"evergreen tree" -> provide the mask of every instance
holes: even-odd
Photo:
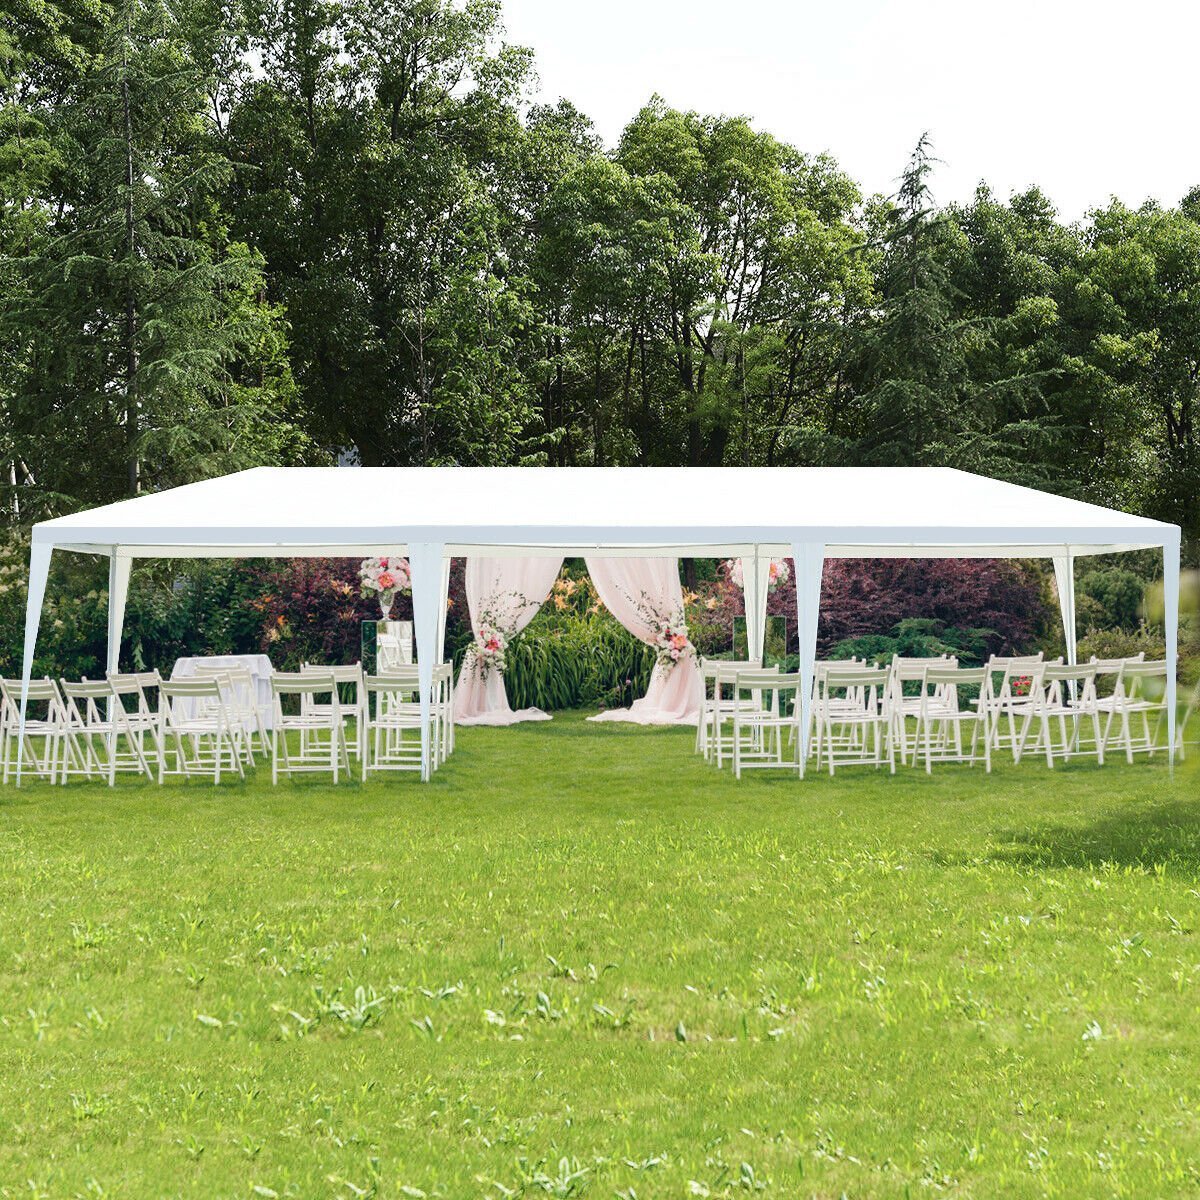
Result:
[[[1036,372],[978,378],[978,364],[995,358],[995,322],[991,317],[964,313],[963,296],[952,280],[951,261],[962,249],[962,232],[947,213],[935,209],[928,182],[934,161],[928,136],[922,136],[903,175],[894,201],[879,212],[878,318],[863,330],[857,402],[849,409],[849,421],[836,421],[831,430],[846,460],[879,465],[947,465],[1030,481],[1031,473],[1040,481],[1044,476],[1037,450],[1046,430],[1043,423],[1012,413],[1008,402],[1014,397],[1036,395],[1040,380]]]
[[[307,453],[308,441],[290,422],[291,386],[281,312],[264,301],[261,256],[229,238],[215,199],[230,170],[208,135],[205,74],[191,58],[183,27],[171,9],[157,0],[119,0],[79,56],[83,64],[66,87],[56,86],[60,66],[43,60],[29,64],[27,112],[41,125],[54,167],[29,202],[43,219],[15,243],[5,268],[13,282],[0,318],[15,369],[4,400],[12,454],[44,503],[81,503],[173,484],[259,461],[292,460]]]

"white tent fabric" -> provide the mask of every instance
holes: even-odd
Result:
[[[422,688],[423,740],[428,778],[428,725],[432,664],[440,655],[437,639],[443,627],[445,566],[450,556],[491,555],[738,557],[748,560],[793,556],[797,571],[797,613],[802,675],[810,681],[814,663],[821,570],[825,559],[839,557],[1043,557],[1056,561],[1069,649],[1073,652],[1073,610],[1067,617],[1070,565],[1077,556],[1137,549],[1157,549],[1163,552],[1167,658],[1174,669],[1178,647],[1179,527],[947,468],[447,468],[258,468],[46,521],[33,527],[23,669],[22,719],[52,550],[61,549],[111,556],[108,665],[115,665],[131,562],[134,558],[355,556],[407,552],[412,569],[417,649]],[[757,622],[752,635],[758,640],[767,588],[751,585]],[[1169,672],[1169,738],[1174,748],[1175,669]]]

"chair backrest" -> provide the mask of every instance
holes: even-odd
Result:
[[[1127,677],[1134,678],[1149,678],[1157,676],[1165,676],[1169,668],[1166,660],[1143,660],[1127,660],[1124,667],[1124,672]]]
[[[789,690],[800,686],[800,673],[785,673],[774,667],[765,669],[749,669],[737,672],[734,676],[733,683],[737,692],[748,689],[763,690]]]
[[[1081,664],[1068,664],[1061,662],[1045,663],[1041,673],[1043,683],[1070,681],[1090,681],[1094,682],[1097,672],[1096,664],[1092,662]]]
[[[327,670],[322,672],[315,671],[307,672],[274,672],[271,677],[271,687],[274,696],[293,695],[310,695],[331,694],[336,696],[337,684],[332,674]]]
[[[1165,704],[1165,686],[1168,673],[1168,665],[1166,660],[1127,661],[1121,676],[1122,684],[1128,698],[1137,698],[1145,696],[1145,683],[1161,681],[1164,686],[1161,695],[1155,687],[1151,698],[1157,700],[1161,699]]]
[[[931,666],[926,668],[923,679],[927,686],[941,687],[958,686],[984,686],[990,684],[991,674],[987,667],[969,668],[954,666]]]
[[[719,678],[724,682],[732,682],[735,676],[740,672],[763,671],[762,663],[752,660],[709,660],[712,664],[714,671],[714,678]],[[770,671],[777,671],[777,668],[765,668]]]
[[[1095,665],[1098,675],[1113,674],[1122,672],[1127,664],[1145,662],[1145,651],[1133,656],[1107,659],[1103,659],[1093,656],[1089,663]]]
[[[890,669],[886,667],[870,667],[859,664],[842,670],[831,670],[826,672],[820,682],[827,693],[829,689],[886,689],[890,679]]]
[[[363,682],[363,701],[365,706],[369,695],[399,697],[402,703],[407,703],[410,697],[415,699],[419,693],[419,681],[414,667],[411,671],[390,671],[377,675],[365,675]]]
[[[943,655],[924,657],[904,657],[894,654],[890,666],[893,678],[903,681],[919,681],[923,679],[926,669],[932,666],[947,665],[957,665],[958,657]]]
[[[300,673],[305,674],[318,674],[331,675],[337,683],[357,683],[361,681],[363,673],[361,663],[326,666],[306,662],[301,664]]]
[[[145,687],[150,686],[157,687],[159,682],[157,673],[153,673],[153,683],[147,682],[147,678],[152,673],[108,673],[107,680],[109,686],[114,693],[120,695],[144,694]]]
[[[90,681],[84,678],[80,681],[74,682],[63,679],[60,684],[63,696],[68,699],[110,699],[113,695],[113,691],[107,680],[99,681]]]
[[[214,676],[191,676],[178,679],[161,680],[158,686],[161,699],[167,700],[204,698],[218,701],[221,699],[220,680]]]
[[[1001,656],[991,655],[986,665],[988,670],[994,673],[999,673],[1014,667],[1021,667],[1033,665],[1044,661],[1044,652],[1039,651],[1037,654],[1020,656]]]
[[[814,663],[814,681],[819,681],[830,674],[837,674],[860,669],[869,665],[865,659],[854,657],[848,659],[818,660]]]
[[[29,701],[48,702],[52,704],[61,704],[61,696],[54,680],[48,676],[43,678],[30,680],[27,695]],[[13,708],[14,712],[19,713],[22,683],[21,679],[0,679],[0,692]]]

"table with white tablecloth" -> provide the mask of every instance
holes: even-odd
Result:
[[[273,706],[270,680],[273,670],[269,657],[263,654],[248,654],[244,655],[227,655],[184,657],[177,659],[171,673],[171,679],[185,679],[202,673],[197,667],[238,667],[249,671],[254,689],[256,704],[262,719],[264,728],[270,730],[273,726]],[[246,720],[247,733],[251,731],[252,722]]]

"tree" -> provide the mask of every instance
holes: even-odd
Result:
[[[263,77],[249,82],[229,121],[229,142],[242,167],[229,196],[238,232],[262,245],[276,298],[285,305],[293,325],[293,363],[309,428],[330,448],[352,450],[365,465],[450,461],[503,463],[520,460],[532,414],[525,375],[512,371],[528,320],[524,282],[513,276],[506,248],[507,216],[497,203],[490,177],[497,159],[507,162],[520,131],[513,100],[529,69],[525,52],[498,45],[499,9],[494,0],[414,0],[337,4],[314,0],[269,0],[261,5],[252,50],[262,59]]]
[[[263,461],[293,460],[308,453],[308,442],[289,420],[291,379],[284,352],[283,314],[263,299],[262,261],[257,252],[229,239],[215,200],[229,169],[207,139],[204,73],[191,57],[183,28],[171,10],[154,0],[121,0],[90,42],[72,54],[78,69],[65,78],[62,62],[32,58],[24,71],[25,109],[41,128],[48,166],[26,203],[39,219],[27,219],[5,268],[13,281],[0,320],[14,370],[3,401],[16,483],[42,506],[99,501]]]
[[[1088,407],[1111,414],[1103,446],[1104,474],[1118,503],[1181,525],[1189,538],[1200,534],[1200,408],[1200,227],[1185,210],[1164,210],[1153,204],[1132,211],[1116,201],[1095,214],[1077,288],[1091,300],[1094,317],[1081,331],[1077,370]]]

